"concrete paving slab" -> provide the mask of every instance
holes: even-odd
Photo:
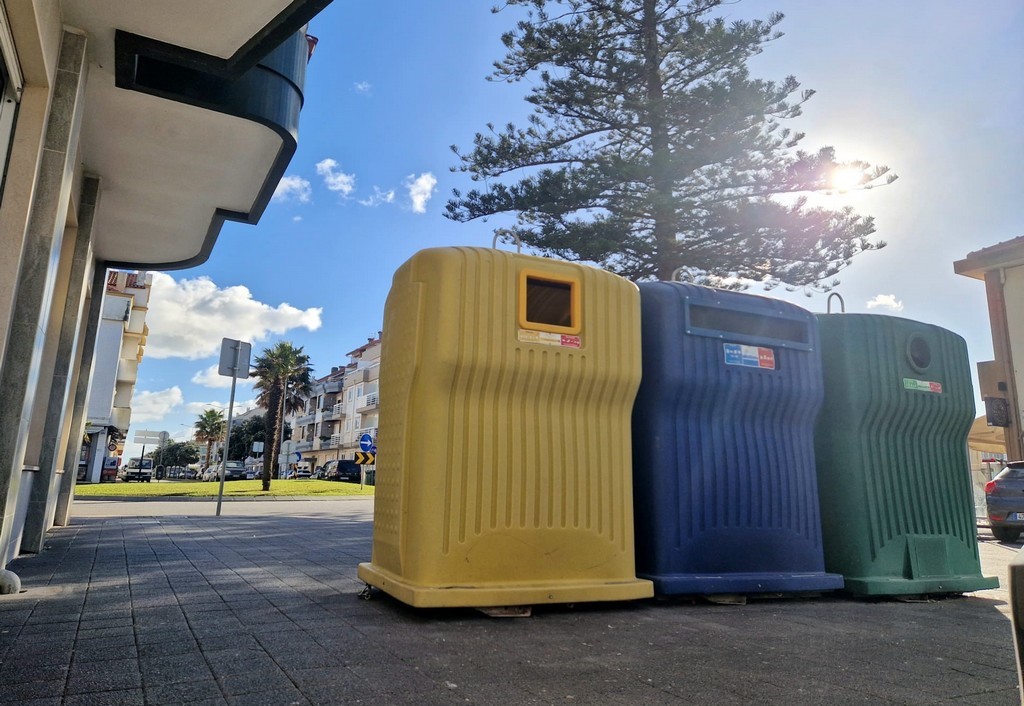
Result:
[[[1019,703],[1005,587],[960,598],[920,602],[823,597],[752,600],[742,607],[688,601],[658,601],[538,607],[530,619],[498,620],[470,610],[414,610],[377,591],[369,602],[358,598],[357,562],[369,560],[372,531],[372,499],[229,503],[220,518],[206,502],[77,502],[73,525],[50,532],[45,552],[13,562],[26,592],[0,598],[0,684],[3,704],[349,704],[860,704]],[[980,552],[986,573],[1001,575],[1021,545],[1004,545],[983,533]]]

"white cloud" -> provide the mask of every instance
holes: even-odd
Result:
[[[190,402],[185,405],[184,410],[189,413],[197,417],[210,409],[215,409],[222,412],[226,421],[228,413],[228,402]],[[233,416],[239,415],[258,406],[254,398],[250,400],[236,400],[233,409]]]
[[[220,375],[218,371],[218,365],[216,364],[197,372],[191,379],[192,383],[215,389],[229,389],[231,386],[231,377]],[[255,379],[250,377],[246,379],[239,379],[236,384],[236,390],[240,390],[245,386],[251,386]]]
[[[283,177],[275,189],[272,200],[283,202],[292,200],[302,203],[307,203],[310,201],[312,192],[311,185],[309,181],[297,175],[289,175]]]
[[[395,198],[395,190],[382,191],[378,186],[373,186],[374,194],[366,199],[360,200],[358,203],[365,206],[377,206],[383,203],[392,203]]]
[[[353,83],[353,87],[356,92],[365,94],[370,92],[372,88],[371,84],[364,81]]]
[[[316,331],[321,325],[322,308],[315,307],[302,310],[283,302],[275,307],[253,299],[250,290],[244,286],[219,287],[207,277],[177,280],[164,273],[154,272],[149,312],[147,320],[150,330],[145,354],[154,358],[172,358],[201,359],[219,352],[222,338],[227,337],[256,344],[272,335],[279,335],[296,328]]]
[[[303,221],[302,216],[296,215],[297,216],[293,216],[292,221],[295,222],[299,222]]]
[[[901,312],[904,307],[903,302],[896,299],[896,296],[892,294],[879,294],[867,302],[867,308],[870,309],[880,308],[887,309],[894,312]]]
[[[173,411],[182,404],[184,398],[181,390],[177,385],[164,390],[156,391],[135,391],[131,404],[132,414],[132,422],[144,422],[161,420],[169,413]]]
[[[417,177],[413,175],[409,175],[405,181],[405,185],[408,190],[413,212],[418,213],[425,213],[427,203],[432,196],[436,186],[437,180],[432,173],[426,172]]]
[[[184,411],[197,417],[210,409],[215,409],[224,412],[226,417],[226,405],[219,402],[190,402],[184,405]]]
[[[323,177],[324,183],[329,190],[340,193],[343,197],[347,197],[354,191],[356,179],[355,175],[342,172],[338,169],[339,165],[335,159],[327,158],[315,164],[317,173]]]

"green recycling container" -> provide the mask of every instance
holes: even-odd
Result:
[[[974,416],[974,403],[966,344],[960,336],[936,326],[891,316],[848,314],[818,314],[825,394],[814,435],[826,571],[844,575],[846,592],[863,595],[892,595],[957,593],[998,587],[998,579],[981,575],[966,438]]]

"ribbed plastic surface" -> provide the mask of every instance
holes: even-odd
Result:
[[[824,572],[813,448],[813,424],[823,396],[815,317],[801,308],[774,299],[678,283],[641,283],[643,347],[643,377],[634,412],[634,468],[638,575],[653,580],[657,594],[698,594],[825,590],[842,587],[842,578]]]
[[[380,379],[380,402],[373,561],[359,566],[360,578],[415,606],[491,606],[629,599],[653,595],[651,584],[635,578],[629,418],[640,375],[639,310],[637,287],[624,279],[593,268],[488,249],[444,248],[421,251],[396,272],[385,310]],[[566,345],[522,341],[517,317],[517,280],[523,268],[578,279],[582,321],[581,332]]]
[[[998,580],[981,576],[966,440],[975,413],[966,344],[961,337],[940,327],[891,316],[834,314],[819,316],[826,394],[816,433],[816,449],[827,569],[844,574],[848,591],[868,595],[960,592],[995,587]]]

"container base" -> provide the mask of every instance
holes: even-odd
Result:
[[[641,574],[642,577],[653,581],[656,595],[695,595],[810,592],[838,590],[843,588],[843,576],[820,572],[806,573],[734,573],[712,574],[665,574],[655,575]]]
[[[654,590],[651,581],[628,577],[620,581],[605,581],[571,580],[543,583],[490,584],[477,586],[428,586],[413,583],[371,563],[360,563],[358,567],[358,577],[363,581],[381,590],[402,602],[414,607],[468,607],[477,608],[486,607],[633,600],[653,597]]]
[[[847,577],[845,583],[845,592],[860,596],[917,595],[962,593],[999,587],[998,578],[978,575],[969,576],[950,576],[913,579],[880,577],[865,578]]]

